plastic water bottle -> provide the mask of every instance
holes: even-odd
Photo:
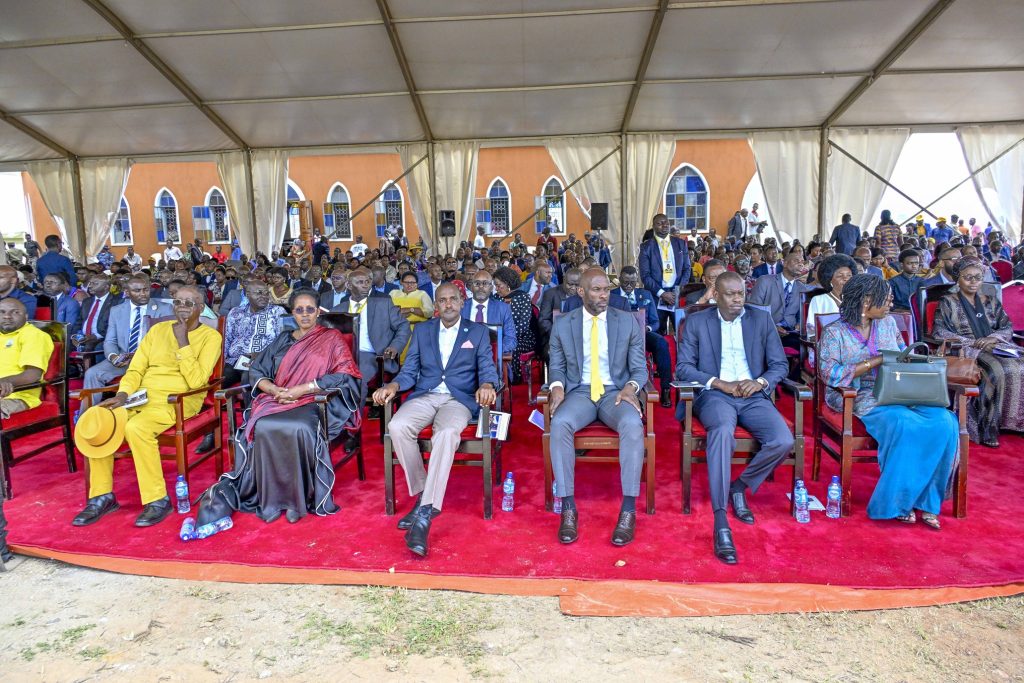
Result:
[[[515,486],[512,472],[508,472],[504,481],[503,486],[502,510],[505,512],[511,512],[514,508],[514,492]]]
[[[190,541],[196,539],[196,520],[192,517],[187,517],[182,524],[179,534],[180,539],[184,542]]]
[[[798,523],[810,523],[809,503],[807,490],[802,479],[798,479],[796,484],[796,488],[794,493],[795,511],[795,516]]]
[[[836,519],[840,518],[841,514],[840,502],[842,493],[841,489],[839,476],[833,475],[827,491],[827,496],[826,517]]]
[[[197,539],[204,539],[215,534],[231,529],[233,525],[231,517],[226,516],[213,522],[200,526],[195,533]]]
[[[556,489],[556,483],[553,482],[552,486],[553,502],[553,512],[556,514],[560,514],[562,510],[562,502],[561,498],[557,496]]]
[[[177,513],[184,514],[190,512],[190,505],[188,485],[183,475],[178,475],[175,485],[175,493],[177,504]]]

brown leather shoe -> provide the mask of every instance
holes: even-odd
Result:
[[[577,510],[569,508],[563,507],[561,514],[558,536],[559,541],[564,544],[570,544],[574,542],[578,539],[578,519]]]
[[[635,532],[636,511],[621,511],[619,515],[618,521],[611,538],[612,544],[618,546],[624,546],[633,541]]]

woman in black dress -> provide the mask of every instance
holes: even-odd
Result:
[[[537,321],[533,316],[533,309],[529,295],[520,289],[521,283],[519,276],[515,271],[508,267],[500,267],[494,273],[494,284],[497,295],[510,306],[516,330],[517,346],[510,369],[510,382],[516,385],[522,381],[520,355],[535,350],[536,342]]]

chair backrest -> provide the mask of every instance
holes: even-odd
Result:
[[[678,316],[678,321],[676,327],[676,339],[681,341],[685,324],[685,320],[691,315],[700,311],[715,307],[715,304],[690,304],[681,309],[677,309],[677,313],[682,312],[682,316]]]
[[[41,294],[36,296],[37,307],[34,319],[40,321],[51,321],[56,319],[55,309],[55,302],[49,295]]]
[[[815,333],[815,340],[820,339],[825,327],[839,320],[841,315],[837,312],[833,312],[831,313],[820,313],[815,315],[814,323]]]
[[[1013,264],[1007,261],[994,261],[991,265],[1001,283],[1006,283],[1012,281],[1013,268]]]
[[[1003,288],[1002,293],[1003,297],[1002,302],[1003,307],[1011,321],[1013,330],[1018,331],[1024,330],[1024,283],[1018,283],[1009,285]]]
[[[61,384],[44,386],[41,397],[45,401],[56,401],[62,405],[66,405],[67,387],[67,373],[68,357],[67,328],[66,324],[53,321],[42,321],[34,320],[28,322],[47,334],[53,342],[54,348],[42,378],[47,381],[64,380]]]
[[[942,284],[919,288],[911,300],[915,315],[915,322],[917,326],[917,338],[922,338],[930,333],[939,300],[952,289],[953,284]]]
[[[888,316],[896,322],[897,328],[903,337],[904,343],[909,345],[915,342],[915,334],[912,314],[908,311],[891,311]]]
[[[809,306],[810,300],[817,295],[826,293],[824,288],[818,287],[808,290],[801,291],[801,303],[798,328],[802,333],[808,329],[808,320],[807,313]],[[770,314],[770,305],[768,308]]]
[[[360,316],[351,313],[341,312],[335,313],[325,313],[320,315],[318,322],[322,326],[337,330],[341,333],[346,342],[349,346],[353,359],[358,359],[358,351],[359,329]]]

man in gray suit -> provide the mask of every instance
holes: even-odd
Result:
[[[385,362],[384,369],[388,372],[395,373],[399,371],[397,358],[405,348],[410,335],[410,325],[388,296],[368,296],[372,285],[370,273],[363,267],[349,273],[348,288],[349,295],[330,311],[356,314],[360,316],[359,365],[362,376],[362,396],[365,401],[368,383],[377,377],[377,355],[383,355]]]
[[[638,395],[648,376],[645,357],[645,335],[635,317],[629,312],[609,308],[610,282],[601,268],[590,268],[581,276],[580,289],[583,305],[559,317],[552,327],[549,352],[551,460],[556,482],[556,494],[563,499],[558,538],[565,545],[578,539],[578,516],[574,497],[575,433],[597,419],[618,432],[620,441],[619,459],[623,500],[617,524],[611,538],[613,545],[627,545],[634,537],[636,514],[635,502],[638,495],[644,454],[641,400]]]
[[[153,319],[173,315],[173,307],[163,302],[151,301],[151,284],[149,278],[144,275],[138,274],[131,277],[126,284],[126,294],[127,300],[111,308],[103,346],[104,360],[90,367],[84,374],[84,388],[90,389],[106,386],[123,376],[142,338],[148,330]]]
[[[705,386],[693,404],[694,413],[707,430],[707,455],[711,501],[714,514],[714,553],[723,563],[736,564],[737,556],[726,513],[727,497],[736,517],[744,523],[753,524],[755,519],[746,502],[745,493],[748,486],[753,493],[792,449],[794,437],[769,397],[788,372],[788,364],[780,339],[768,314],[763,310],[744,306],[745,284],[736,272],[726,271],[716,279],[716,307],[695,313],[687,318],[682,337],[678,344],[676,376],[680,381],[698,383]],[[735,447],[735,431],[737,424],[747,430],[762,446],[738,478],[730,482],[731,462]],[[681,402],[677,408],[677,419],[683,420],[684,407]]]
[[[782,346],[799,349],[799,320],[801,312],[802,293],[809,287],[802,281],[807,272],[807,265],[800,253],[791,252],[785,257],[782,273],[763,275],[756,280],[750,296],[750,304],[770,306],[773,320],[782,339]]]

